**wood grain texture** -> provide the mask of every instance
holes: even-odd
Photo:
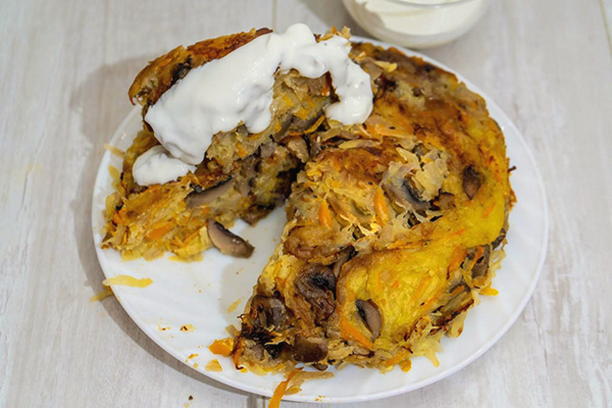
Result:
[[[90,304],[89,297],[99,290],[102,277],[91,240],[89,218],[91,189],[103,146],[130,108],[126,95],[131,79],[147,60],[179,44],[263,25],[282,29],[299,20],[322,32],[329,26],[355,26],[337,0],[146,1],[101,0],[96,2],[25,0],[4,0],[0,5],[0,173],[2,177],[0,192],[0,407],[184,407],[264,407],[265,399],[229,389],[187,368],[159,348],[137,328],[113,298]],[[551,241],[547,260],[536,294],[517,323],[488,353],[458,374],[419,391],[384,400],[352,405],[362,407],[435,407],[458,406],[527,407],[608,407],[611,403],[610,331],[612,236],[612,65],[602,5],[598,0],[551,0],[493,0],[491,9],[475,29],[457,42],[425,52],[464,74],[500,104],[523,133],[540,164],[547,190],[551,217]],[[307,407],[316,405],[286,403],[286,407]]]

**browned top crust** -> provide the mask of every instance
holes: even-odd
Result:
[[[152,61],[143,69],[138,74],[131,85],[128,93],[130,100],[134,105],[134,99],[145,108],[155,103],[165,91],[169,89],[176,81],[184,77],[191,69],[202,65],[212,60],[221,58],[245,44],[260,36],[272,32],[267,27],[240,33],[223,36],[198,42],[188,47],[180,46],[161,56]]]

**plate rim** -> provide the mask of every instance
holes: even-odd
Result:
[[[352,36],[351,40],[357,42],[368,42],[386,48],[395,48],[409,56],[418,57],[451,73],[471,91],[484,98],[490,116],[496,121],[503,119],[505,127],[511,128],[517,136],[517,140],[527,153],[527,158],[534,170],[537,188],[542,199],[543,237],[538,262],[534,276],[513,313],[501,329],[473,353],[462,361],[437,374],[419,381],[389,390],[362,395],[347,397],[324,397],[315,399],[311,396],[296,394],[283,397],[284,401],[324,403],[352,403],[376,400],[395,396],[417,390],[437,382],[458,372],[479,358],[501,339],[515,323],[526,307],[540,279],[548,251],[549,237],[549,217],[548,200],[541,172],[532,150],[515,124],[497,104],[497,103],[472,82],[453,69],[433,58],[419,52],[386,42],[360,36]],[[239,390],[266,397],[272,397],[270,391],[222,376],[215,372],[203,372],[195,369],[185,361],[173,348],[162,342],[137,315],[127,302],[122,301],[122,296],[114,296],[135,324],[157,345],[183,364],[213,380]],[[96,188],[99,184],[105,170],[102,165],[112,153],[106,151],[100,159],[92,191],[92,211],[90,219],[97,259],[104,276],[108,278],[106,271],[107,263],[103,250],[96,241],[96,232],[94,228],[96,216]],[[119,138],[122,131],[140,112],[140,108],[136,105],[119,124],[110,140],[113,141]]]

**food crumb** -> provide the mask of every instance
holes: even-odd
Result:
[[[189,355],[188,354],[187,360],[200,356],[199,355],[198,353],[193,353]]]
[[[240,332],[235,326],[230,324],[226,328],[227,333],[231,336],[233,337],[237,337],[240,333]]]
[[[497,289],[490,287],[488,287],[483,289],[479,292],[483,295],[488,296],[495,296],[499,294],[499,292]]]
[[[229,313],[230,313],[234,312],[241,302],[242,300],[242,298],[239,298],[228,306],[227,311]]]
[[[195,398],[191,395],[189,395],[188,398],[189,401],[193,400]]]
[[[104,144],[104,148],[108,151],[120,158],[123,159],[125,156],[125,152],[117,147],[110,144]]]
[[[97,301],[101,301],[106,298],[114,295],[111,288],[107,286],[103,286],[105,287],[99,292],[91,297],[90,300],[92,302]]]
[[[211,371],[218,372],[222,371],[223,369],[218,360],[217,359],[213,359],[206,364],[205,368],[207,371]]]
[[[149,286],[153,281],[149,278],[136,278],[132,276],[126,275],[118,275],[113,277],[103,280],[102,284],[106,286],[115,285],[121,285],[133,287],[138,287],[143,288]]]
[[[192,366],[193,366],[193,368],[197,369],[199,367],[199,363],[195,362]]]
[[[186,325],[181,326],[179,330],[185,332],[187,332],[195,330],[194,326],[190,324],[186,324]]]
[[[214,354],[225,356],[230,356],[234,348],[234,338],[228,338],[216,340],[209,346],[209,350]]]

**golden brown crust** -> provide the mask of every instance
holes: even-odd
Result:
[[[272,32],[267,28],[261,28],[245,32],[223,36],[198,42],[188,47],[180,46],[161,56],[152,61],[143,69],[138,74],[130,87],[128,94],[131,102],[134,103],[134,99],[144,107],[154,104],[164,92],[172,86],[177,80],[181,78],[191,69],[202,65],[212,60],[221,58],[234,50],[260,36]]]
[[[398,364],[407,370],[412,356],[426,356],[434,360],[441,335],[459,336],[467,310],[478,302],[478,294],[489,287],[502,252],[495,249],[502,240],[512,199],[503,134],[487,110],[483,98],[472,92],[453,75],[421,59],[409,57],[395,49],[386,50],[366,43],[353,45],[352,57],[371,75],[375,93],[374,111],[362,126],[340,127],[329,126],[312,135],[310,145],[316,140],[322,149],[309,161],[294,183],[287,207],[289,221],[284,230],[282,240],[259,279],[254,294],[274,306],[274,313],[266,312],[264,301],[248,307],[242,317],[242,333],[237,339],[234,360],[262,372],[302,363],[323,367],[350,363],[387,370]]]

